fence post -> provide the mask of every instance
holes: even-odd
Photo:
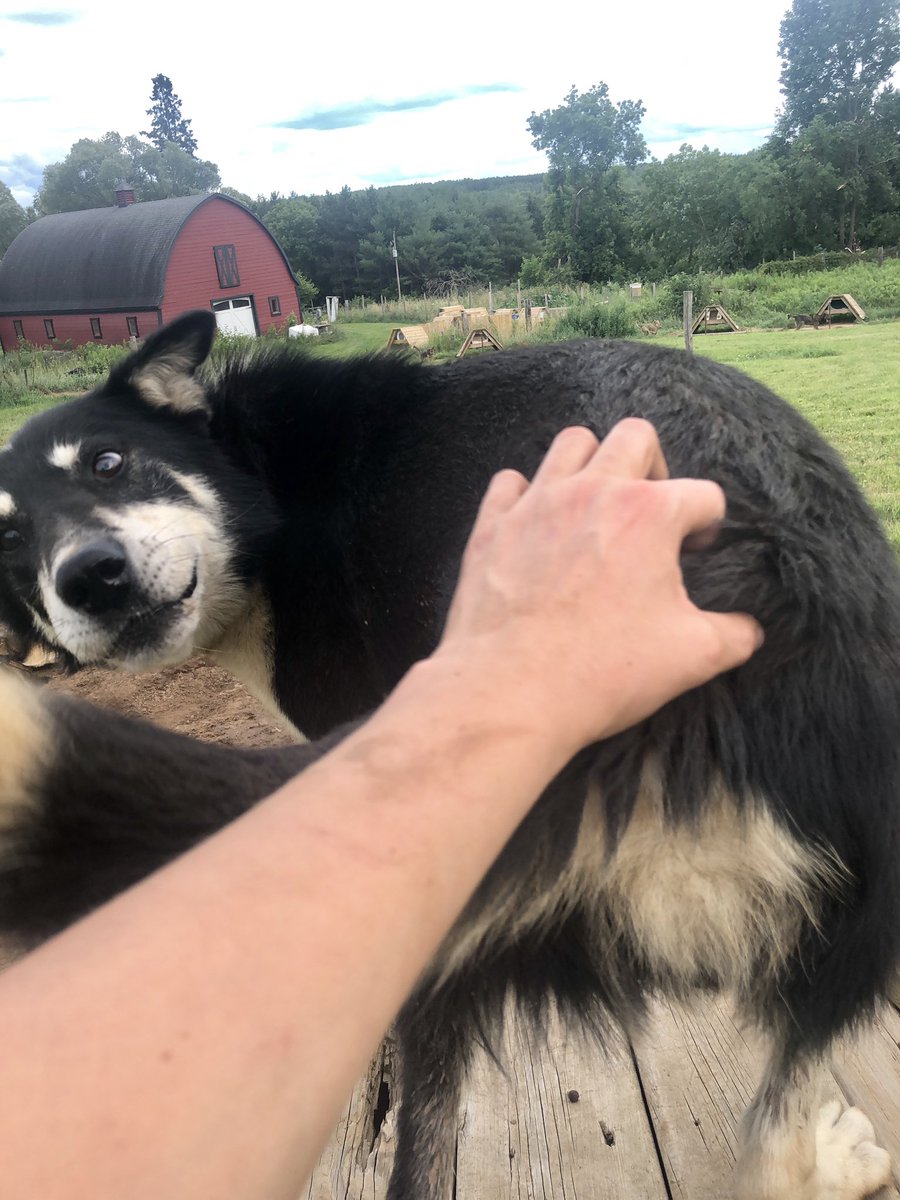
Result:
[[[683,326],[684,332],[685,348],[688,353],[692,353],[693,299],[693,291],[683,291]]]

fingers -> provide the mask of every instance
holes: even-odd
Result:
[[[763,644],[764,636],[762,628],[756,620],[747,614],[739,613],[716,613],[706,612],[705,616],[719,639],[718,661],[712,665],[710,676],[732,669],[745,663]]]
[[[601,443],[587,427],[575,426],[564,429],[554,440],[534,478],[534,483],[544,483],[572,475],[589,466],[607,474],[639,479],[665,480],[669,478],[668,468],[654,428],[648,421],[638,418],[627,418],[617,423]]]
[[[483,517],[489,520],[509,510],[520,496],[528,489],[528,482],[522,474],[512,469],[504,469],[494,475],[479,509],[478,521]]]
[[[668,482],[667,486],[669,493],[677,507],[678,517],[684,538],[690,537],[690,549],[705,548],[715,540],[717,524],[724,518],[726,511],[726,499],[722,488],[712,481],[696,479],[679,479]]]
[[[517,470],[505,469],[494,475],[481,502],[469,541],[470,550],[480,548],[491,536],[498,519],[508,512],[528,488],[528,481]]]
[[[626,418],[615,425],[606,437],[592,459],[590,470],[633,479],[668,480],[669,472],[655,429],[648,421],[638,418]]]
[[[600,445],[595,435],[587,427],[571,426],[561,431],[554,439],[534,477],[533,483],[540,485],[576,474],[592,460]]]

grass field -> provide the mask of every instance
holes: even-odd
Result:
[[[843,455],[879,513],[895,546],[900,550],[900,322],[817,330],[709,335],[694,338],[695,351],[737,367],[791,401]]]
[[[773,331],[701,336],[694,339],[695,352],[736,366],[794,403],[842,453],[883,519],[892,541],[900,550],[900,321],[817,330]],[[16,386],[13,356],[7,356],[0,394],[0,443],[31,414],[60,401],[62,389],[70,390],[73,382],[68,376],[37,375],[31,387]],[[381,349],[386,344],[393,322],[342,322],[335,340],[309,347],[315,357],[342,357]],[[659,337],[658,344],[680,345],[674,337]],[[84,378],[85,388],[95,380]]]

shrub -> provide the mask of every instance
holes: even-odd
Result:
[[[636,329],[633,311],[627,303],[616,303],[588,305],[572,307],[555,325],[555,331],[560,338],[573,337],[622,338],[635,336]]]

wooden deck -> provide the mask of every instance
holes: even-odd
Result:
[[[643,1040],[606,1054],[570,1030],[554,1029],[546,1045],[534,1044],[513,1024],[506,1036],[504,1071],[482,1056],[472,1073],[457,1127],[457,1200],[698,1200],[728,1200],[739,1122],[761,1075],[762,1054],[732,1019],[724,1001],[688,1010],[660,1005]],[[357,1088],[304,1194],[304,1200],[383,1200],[394,1153],[395,1060],[388,1043]],[[890,1008],[856,1044],[844,1044],[834,1057],[834,1093],[866,1111],[895,1164],[894,1186],[879,1193],[879,1200],[900,1199],[900,1017]]]

